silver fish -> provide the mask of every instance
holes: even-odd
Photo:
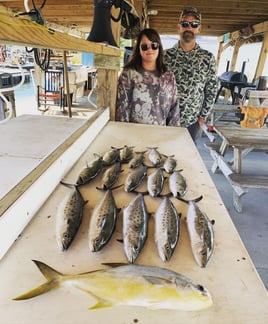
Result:
[[[159,196],[162,191],[164,183],[164,177],[162,168],[158,168],[158,169],[149,175],[148,174],[147,189],[148,191],[150,196],[154,197]]]
[[[111,149],[104,153],[103,158],[102,156],[103,162],[103,164],[106,166],[111,165],[118,160],[119,160],[119,154],[120,148],[111,147]]]
[[[148,215],[143,195],[139,194],[123,209],[123,241],[125,254],[127,258],[130,263],[134,263],[136,259],[140,253],[145,243],[147,237],[148,225]]]
[[[67,250],[71,244],[80,226],[82,220],[83,214],[83,210],[84,206],[87,202],[83,198],[77,186],[73,186],[70,192],[62,202],[58,209],[56,216],[56,237],[59,249],[63,251]]]
[[[94,159],[88,163],[87,162],[87,167],[83,168],[78,177],[76,183],[78,185],[83,185],[85,184],[94,178],[100,173],[102,169],[103,163],[102,157],[97,154],[94,154]]]
[[[127,176],[125,180],[124,189],[126,192],[130,192],[137,188],[140,185],[147,174],[147,171],[148,167],[146,166],[141,166],[131,171]]]
[[[95,252],[99,251],[107,244],[111,237],[114,231],[118,214],[120,210],[116,206],[114,198],[111,190],[107,190],[104,196],[96,206],[93,210],[90,221],[89,228],[89,243],[90,251]]]
[[[119,153],[120,161],[122,162],[126,162],[130,161],[133,156],[133,147],[131,147],[126,145],[121,149],[120,149]]]
[[[115,184],[118,179],[121,172],[122,172],[121,167],[121,163],[119,162],[117,162],[114,164],[105,171],[102,178],[102,185],[101,189],[109,189]]]
[[[170,260],[172,256],[176,246],[179,239],[180,231],[180,214],[178,214],[175,207],[172,202],[168,197],[164,197],[156,212],[155,217],[155,240],[158,252],[159,255],[163,262],[166,262]]]
[[[139,167],[142,163],[143,165],[143,163],[145,159],[145,152],[147,151],[144,151],[140,152],[134,152],[134,154],[130,161],[129,162],[128,166],[133,169]]]
[[[168,156],[166,160],[165,161],[163,166],[166,172],[170,174],[173,172],[177,165],[177,161],[175,160],[173,156]]]
[[[148,147],[149,150],[148,157],[151,162],[154,166],[159,166],[161,164],[162,160],[162,156],[157,149],[157,147],[151,147],[153,148]]]
[[[211,295],[205,287],[196,283],[188,277],[168,269],[157,267],[141,265],[123,265],[119,266],[111,264],[106,264],[114,268],[91,271],[79,274],[63,274],[40,261],[33,260],[46,279],[46,282],[35,288],[12,299],[15,301],[33,298],[64,286],[73,287],[91,294],[96,300],[95,305],[90,305],[89,309],[103,309],[120,305],[145,307],[151,309],[165,309],[187,311],[199,311],[211,307],[213,303]]]
[[[181,175],[180,171],[176,170],[170,175],[169,180],[169,187],[170,191],[174,197],[177,197],[178,195],[181,197],[185,195],[188,189],[187,183],[185,178]]]
[[[198,206],[194,201],[189,201],[189,205],[187,215],[186,217],[187,227],[191,243],[192,252],[196,262],[201,267],[206,267],[207,264],[213,252],[214,248],[214,238],[213,223],[208,218],[205,213],[202,212]]]

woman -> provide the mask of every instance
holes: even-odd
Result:
[[[137,42],[129,61],[124,67],[122,72],[119,77],[118,84],[117,102],[116,109],[116,121],[129,122],[146,124],[161,125],[179,126],[179,104],[177,98],[177,89],[174,74],[166,68],[163,62],[163,49],[159,34],[153,29],[149,28],[141,31],[137,39]]]

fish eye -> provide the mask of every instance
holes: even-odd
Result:
[[[203,292],[205,291],[204,287],[201,285],[197,285],[198,290],[199,290]]]

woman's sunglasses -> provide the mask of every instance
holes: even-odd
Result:
[[[190,26],[193,28],[197,28],[200,24],[200,22],[196,21],[190,21],[192,22],[188,21],[181,21],[180,24],[183,28],[186,28]]]
[[[151,45],[146,44],[146,43],[141,44],[140,47],[142,51],[146,51],[150,48],[153,50],[157,50],[159,48],[159,44],[156,42],[152,42]]]

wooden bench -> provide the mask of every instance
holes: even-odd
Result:
[[[256,175],[250,175],[233,173],[228,176],[234,190],[233,191],[233,203],[235,208],[238,212],[242,212],[242,196],[247,192],[246,188],[257,188],[268,189],[268,176]]]

